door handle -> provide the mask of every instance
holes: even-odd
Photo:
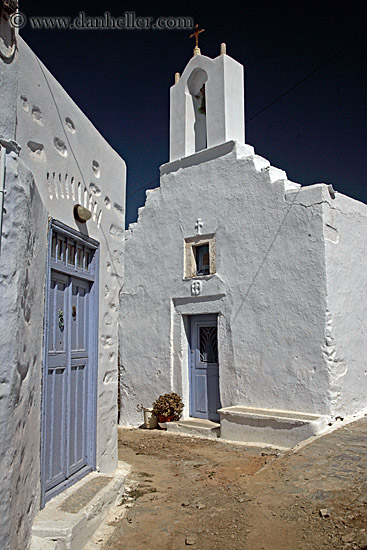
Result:
[[[62,308],[61,310],[60,308],[58,312],[58,317],[59,321],[58,323],[60,331],[63,331],[64,329],[64,316]]]

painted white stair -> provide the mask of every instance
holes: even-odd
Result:
[[[227,440],[264,446],[271,446],[282,449],[289,449],[312,436],[319,434],[326,430],[329,417],[317,415],[302,413],[295,411],[290,411],[263,409],[240,406],[232,406],[224,408],[218,410],[220,417],[220,437]]]
[[[188,419],[177,421],[165,423],[168,432],[183,435],[200,437],[208,439],[215,439],[219,437],[220,427],[218,423],[213,422],[209,420],[194,418],[188,418]]]
[[[93,472],[48,502],[45,507],[37,515],[33,524],[30,550],[82,550],[94,533],[105,519],[109,510],[121,496],[124,491],[124,481],[130,470],[130,465],[120,461],[117,469],[112,475]]]

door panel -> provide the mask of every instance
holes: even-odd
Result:
[[[78,350],[78,324],[76,321],[76,317],[78,308],[78,304],[77,287],[73,284],[72,290],[71,313],[71,352]]]
[[[88,282],[73,278],[72,281],[72,294],[71,301],[72,305],[71,310],[71,352],[72,358],[88,357],[88,333],[89,299],[89,295],[90,291]]]
[[[87,382],[86,384],[87,373],[86,364],[77,365],[73,364],[71,368],[70,401],[70,431],[69,454],[69,474],[72,474],[86,464],[86,392]]]
[[[221,408],[219,388],[219,370],[218,366],[208,366],[207,373],[208,395],[208,418],[213,419],[219,420],[219,416],[217,410]]]
[[[86,435],[87,424],[86,420],[87,416],[87,401],[88,373],[89,368],[88,359],[88,331],[90,284],[87,282],[74,277],[72,281],[71,335],[72,333],[71,358],[70,410],[70,435],[69,458],[70,474],[82,467],[87,463],[86,447],[87,433]]]
[[[96,369],[96,360],[91,352],[95,339],[92,335],[97,326],[92,315],[92,288],[94,283],[83,278],[82,270],[88,271],[89,279],[93,265],[89,262],[93,254],[84,247],[80,249],[84,255],[74,269],[82,271],[75,276],[71,275],[69,265],[64,268],[65,260],[59,250],[67,250],[62,241],[57,236],[52,239],[55,245],[51,252],[51,264],[49,280],[46,342],[47,346],[43,398],[44,417],[43,422],[43,503],[92,469],[95,459],[95,427],[92,434],[91,429],[94,424],[96,394],[92,390],[94,382],[91,368]],[[68,239],[69,258],[73,259],[73,250]]]
[[[205,372],[198,368],[195,368],[195,376],[195,408],[196,412],[202,414],[204,419],[206,418],[207,408],[207,377]]]
[[[191,340],[190,345],[190,368],[191,372],[190,381],[190,415],[194,417],[208,419],[216,421],[220,419],[217,410],[220,406],[219,381],[218,344],[217,343],[217,315],[203,315],[201,316],[192,316],[190,322],[191,326],[190,331]]]
[[[47,490],[64,481],[66,477],[66,469],[65,450],[63,445],[66,435],[66,401],[67,367],[65,316],[67,309],[67,298],[68,278],[62,274],[52,273],[51,281],[49,307],[49,345],[46,402],[45,413],[48,420],[46,424],[46,459],[45,485]]]
[[[50,420],[46,427],[46,440],[48,444],[48,459],[46,463],[46,488],[49,489],[63,481],[66,477],[65,466],[65,456],[63,452],[61,443],[64,439],[65,429],[64,415],[59,416],[59,409],[63,407],[63,403],[65,403],[65,374],[64,369],[49,369],[47,387],[48,417]]]

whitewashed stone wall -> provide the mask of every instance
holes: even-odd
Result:
[[[140,210],[138,222],[132,225],[127,233],[125,267],[125,283],[121,297],[121,330],[120,334],[122,362],[121,393],[122,405],[121,422],[137,425],[143,420],[135,408],[138,402],[148,406],[162,393],[172,390],[182,393],[185,404],[184,416],[189,416],[188,344],[184,321],[187,314],[219,313],[219,334],[220,391],[222,406],[241,405],[324,414],[337,414],[340,408],[335,399],[334,392],[346,393],[342,408],[351,412],[352,388],[356,381],[347,386],[334,371],[325,347],[327,335],[327,309],[331,310],[330,280],[326,266],[332,252],[326,238],[325,209],[333,204],[327,185],[320,184],[302,188],[288,181],[284,172],[270,166],[266,160],[256,155],[250,146],[231,142],[163,166],[160,188],[148,192],[145,207]],[[200,297],[191,296],[191,279],[184,280],[184,239],[196,235],[195,225],[198,218],[203,221],[202,234],[216,234],[216,274],[203,277]],[[362,231],[363,224],[360,214],[355,215],[343,197],[340,202],[349,210],[350,224]],[[340,261],[348,263],[350,254],[341,254]],[[348,228],[344,221],[342,230],[347,234]],[[349,309],[345,314],[352,317],[355,313]],[[360,211],[366,211],[366,207],[358,205]],[[350,350],[347,360],[355,353]]]
[[[1,339],[0,356],[0,483],[1,490],[0,509],[0,547],[5,550],[27,547],[32,521],[39,507],[40,499],[40,425],[42,354],[44,303],[44,287],[46,271],[47,231],[47,213],[43,205],[31,172],[11,152],[7,157],[6,196],[0,259],[0,299],[1,303],[0,328]]]
[[[0,545],[3,549],[26,548],[33,518],[40,506],[40,423],[42,356],[48,217],[54,218],[100,242],[97,424],[97,467],[103,472],[111,472],[116,468],[118,456],[117,442],[118,340],[118,294],[123,282],[125,194],[126,169],[124,161],[111,148],[22,39],[18,38],[18,48],[11,65],[0,61],[1,80],[0,133],[7,139],[15,139],[21,147],[20,160],[12,158],[13,153],[7,155],[6,189],[1,256],[2,270],[0,303],[2,325],[1,370],[2,392],[1,396],[0,447],[2,483],[1,496],[1,531],[4,535]],[[76,222],[73,215],[73,206],[78,203],[92,210],[92,219],[83,225]]]
[[[327,298],[327,318],[324,354],[331,378],[331,397],[334,414],[344,415],[357,413],[367,408],[367,238],[367,207],[362,203],[337,193],[334,200],[329,199],[323,204],[324,214],[324,230],[326,250]]]
[[[91,237],[100,242],[99,343],[98,361],[99,365],[97,456],[97,464],[101,471],[113,471],[117,463],[117,427],[118,295],[123,279],[123,251],[126,167],[124,162],[112,149],[25,43],[19,39],[18,124],[16,138],[22,147],[21,157],[34,174],[42,200],[50,216]],[[92,211],[92,219],[86,224],[78,224],[73,217],[73,208],[76,203],[82,204]]]

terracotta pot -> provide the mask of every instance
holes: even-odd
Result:
[[[174,420],[174,416],[175,416],[174,414],[167,417],[162,415],[158,415],[158,422],[162,423],[166,422],[170,422]]]

